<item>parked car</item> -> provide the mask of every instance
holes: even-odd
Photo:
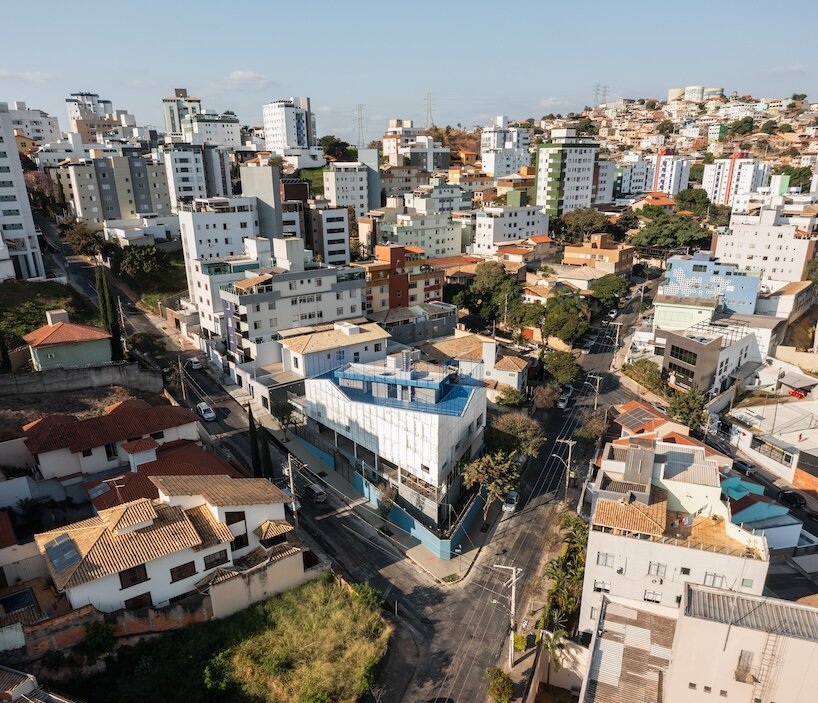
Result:
[[[778,492],[777,502],[797,508],[803,508],[806,504],[805,498],[795,491],[793,490],[786,489]]]
[[[556,405],[559,409],[566,409],[573,394],[573,388],[569,386],[564,389],[557,402]]]
[[[652,407],[660,412],[667,414],[668,410],[668,407],[660,403],[651,403]]]
[[[212,421],[216,420],[216,415],[213,409],[205,402],[201,402],[196,405],[196,411],[204,421]]]
[[[288,509],[292,512],[299,511],[301,510],[301,506],[300,502],[297,497],[293,498],[292,494],[288,488],[283,488],[282,491],[287,497],[291,501],[285,504]]]
[[[327,494],[321,486],[315,483],[311,483],[306,485],[302,493],[314,502],[319,503],[327,501]]]
[[[586,355],[590,353],[594,345],[594,340],[587,340],[583,345],[580,350],[583,355]]]
[[[515,512],[519,501],[519,493],[516,491],[510,491],[505,497],[504,501],[502,505],[502,511],[510,514]]]
[[[618,316],[619,312],[617,309],[613,309],[608,312],[607,316],[612,320],[613,320]]]
[[[739,471],[747,476],[749,476],[755,473],[756,469],[755,465],[748,461],[744,459],[740,458],[735,458],[733,464],[733,468],[737,471]]]
[[[203,368],[203,365],[200,359],[196,357],[192,357],[189,362],[190,368],[195,370],[199,370]]]

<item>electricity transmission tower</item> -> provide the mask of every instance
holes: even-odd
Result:
[[[434,125],[432,110],[432,93],[426,93],[424,100],[425,116],[426,124],[426,128],[429,129]]]
[[[356,145],[359,149],[364,148],[366,143],[365,132],[365,104],[357,104],[355,107],[355,116],[354,120],[355,124]]]

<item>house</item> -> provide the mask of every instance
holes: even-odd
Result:
[[[411,345],[433,338],[450,335],[454,332],[457,321],[457,306],[439,301],[416,304],[407,307],[400,307],[368,314],[366,318],[377,324],[388,333],[396,343]]]
[[[663,192],[649,192],[632,204],[631,208],[638,211],[647,206],[657,207],[662,209],[666,214],[672,214],[675,207],[675,200]]]
[[[288,497],[267,480],[224,476],[153,476],[149,478],[156,486],[160,497],[155,500],[144,498],[99,511],[96,517],[35,535],[37,546],[44,557],[55,588],[65,594],[74,609],[90,604],[103,612],[146,607],[160,607],[197,592],[197,584],[219,567],[228,567],[257,548],[276,531],[285,536],[292,528],[285,522],[284,505]]]
[[[107,407],[103,415],[82,420],[73,416],[57,414],[42,418],[24,426],[25,444],[32,457],[38,474],[43,479],[55,478],[68,479],[112,469],[129,462],[129,454],[125,444],[133,441],[151,439],[158,446],[170,441],[182,439],[196,441],[199,437],[196,415],[186,408],[167,405],[152,406],[143,400],[132,399]]]
[[[37,678],[33,675],[4,666],[0,666],[0,700],[7,701],[11,703],[35,703],[72,703],[72,700],[50,691],[39,684]]]
[[[69,314],[64,310],[46,311],[47,324],[24,336],[23,340],[28,344],[31,358],[31,366],[36,372],[56,368],[68,368],[106,364],[112,361],[111,336],[105,330],[91,326],[69,322]]]
[[[613,241],[609,234],[603,234],[592,234],[589,241],[574,245],[565,245],[563,255],[563,264],[567,266],[586,266],[597,270],[605,274],[615,274],[628,277],[633,269],[635,248],[630,245]]]

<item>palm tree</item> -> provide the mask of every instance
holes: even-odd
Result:
[[[565,640],[569,634],[563,629],[558,629],[552,632],[543,632],[542,643],[543,650],[548,657],[548,663],[546,681],[546,687],[550,682],[550,676],[551,666],[553,665],[555,671],[559,672],[562,665],[562,654],[566,647]]]
[[[564,555],[559,557],[549,560],[545,566],[544,573],[545,578],[549,579],[557,583],[561,582],[565,579],[566,559]]]

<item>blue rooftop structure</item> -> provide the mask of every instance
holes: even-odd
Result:
[[[722,263],[709,252],[697,252],[691,255],[682,255],[670,257],[667,261],[665,277],[659,289],[661,295],[685,298],[717,298],[725,313],[754,314],[761,283],[760,271],[753,269],[740,269],[737,264]]]

